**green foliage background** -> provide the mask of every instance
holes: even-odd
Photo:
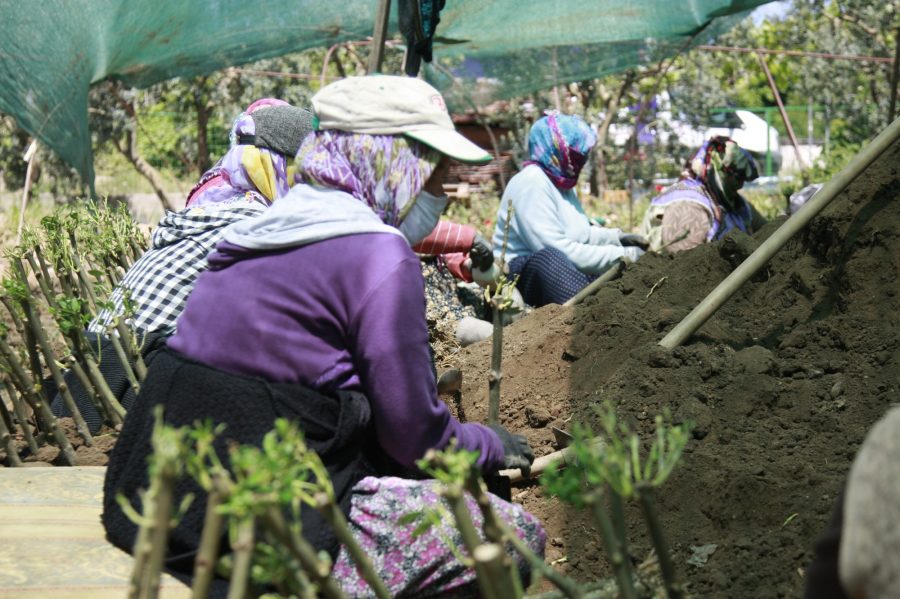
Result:
[[[598,79],[579,81],[498,105],[477,107],[481,120],[507,127],[511,133],[499,141],[518,163],[524,158],[528,126],[547,108],[558,107],[565,112],[580,114],[600,130],[600,144],[584,174],[589,205],[606,189],[631,189],[637,201],[651,186],[654,179],[675,177],[691,150],[676,142],[615,146],[606,132],[611,125],[633,125],[637,112],[628,109],[668,90],[676,117],[696,125],[708,124],[712,107],[771,107],[776,104],[755,55],[704,51],[696,49],[673,60]],[[259,97],[278,97],[303,107],[321,85],[326,49],[316,49],[190,79],[173,79],[144,90],[118,90],[115,83],[101,83],[91,91],[90,114],[100,193],[150,192],[150,186],[114,148],[111,142],[137,127],[138,151],[174,190],[188,190],[202,172],[226,150],[229,126],[241,109]],[[827,142],[825,157],[806,177],[822,181],[840,168],[864,142],[888,123],[892,85],[891,64],[769,55],[767,61],[786,105],[814,105],[813,136],[818,143]],[[892,57],[896,49],[900,12],[900,0],[795,0],[783,18],[755,23],[749,18],[717,40],[706,40],[720,45]],[[0,114],[0,174],[8,190],[21,187],[25,174],[24,153],[30,138],[9,117]],[[66,197],[85,194],[77,176],[56,157],[41,151],[35,189]],[[336,46],[324,71],[325,81],[344,75],[363,74],[367,57],[367,45]],[[399,73],[403,52],[389,47],[384,72]],[[799,111],[789,114],[796,133],[805,140],[807,132],[807,114]],[[134,102],[137,119],[127,116],[115,94]],[[599,212],[614,215],[621,208],[598,205]],[[200,113],[206,113],[206,136],[200,136]],[[777,117],[772,122],[787,142],[783,125]],[[204,140],[208,149],[208,163],[200,149]],[[656,121],[649,128],[657,131],[662,125]],[[654,120],[648,112],[642,122]],[[628,208],[633,220],[635,207]]]

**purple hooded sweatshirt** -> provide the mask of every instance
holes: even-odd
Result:
[[[299,185],[263,215],[236,225],[240,232],[228,234],[209,259],[209,270],[201,275],[178,322],[178,332],[169,340],[169,347],[187,357],[231,373],[256,376],[275,382],[300,383],[327,394],[338,389],[360,391],[370,400],[376,437],[386,453],[403,466],[410,467],[431,448],[444,448],[454,436],[462,449],[481,451],[479,462],[488,473],[503,467],[504,449],[496,433],[479,424],[458,422],[439,399],[431,367],[424,299],[424,284],[418,260],[403,237],[385,225],[368,208],[344,192]],[[359,218],[347,220],[351,211]],[[375,220],[364,224],[368,214]]]

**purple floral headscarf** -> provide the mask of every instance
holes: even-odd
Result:
[[[535,164],[540,167],[558,188],[565,190],[574,188],[591,149],[596,143],[597,139],[596,135],[587,123],[579,117],[560,114],[553,110],[534,123],[529,134],[528,145],[530,160],[524,162],[525,165]]]
[[[251,136],[255,134],[255,124],[251,116],[256,109],[269,106],[289,106],[287,102],[272,98],[256,100],[234,121],[229,137],[231,146],[227,153],[210,169],[204,175],[188,195],[187,206],[198,207],[241,200],[256,201],[267,206],[277,199],[286,195],[289,189],[288,157],[272,150],[249,145],[237,145],[237,138],[242,135]]]
[[[364,202],[388,225],[399,226],[441,159],[441,154],[419,143],[399,135],[375,135],[326,130],[314,132],[306,138],[297,153],[295,182],[340,189]]]

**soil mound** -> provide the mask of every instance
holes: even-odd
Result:
[[[900,145],[893,146],[731,299],[684,345],[669,352],[656,343],[782,222],[773,222],[754,237],[736,236],[673,256],[647,255],[578,308],[545,307],[505,330],[502,399],[505,426],[528,435],[539,456],[555,449],[550,424],[566,428],[570,419],[585,422],[598,429],[594,407],[609,399],[633,428],[649,435],[655,415],[668,405],[677,418],[695,422],[693,438],[677,471],[661,490],[660,510],[679,569],[693,595],[707,597],[800,597],[805,569],[865,432],[897,400],[900,382],[900,213],[898,209]],[[548,527],[548,561],[561,560],[571,575],[586,579],[610,572],[598,536],[587,518],[544,496],[535,485],[516,496]],[[490,341],[463,350],[456,360],[466,376],[459,413],[472,422],[486,419]],[[636,509],[628,514],[633,556],[642,560],[650,549]],[[705,566],[687,565],[692,547],[712,543],[718,546]]]

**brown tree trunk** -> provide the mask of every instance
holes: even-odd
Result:
[[[607,152],[606,147],[609,128],[614,120],[622,99],[634,82],[635,76],[634,71],[629,71],[615,95],[610,98],[607,104],[604,118],[598,128],[596,149],[594,157],[595,165],[591,172],[590,183],[590,194],[595,197],[599,197],[602,190],[608,188],[608,181],[605,168]]]
[[[150,184],[162,204],[164,209],[168,211],[175,211],[175,208],[167,196],[163,188],[163,181],[160,173],[139,154],[137,148],[137,133],[136,129],[132,129],[128,134],[127,144],[123,144],[118,140],[113,140],[116,149],[126,157],[138,173],[142,175]]]
[[[113,138],[112,142],[118,151],[129,160],[137,172],[147,179],[166,211],[175,211],[175,208],[165,193],[162,178],[159,172],[140,155],[137,147],[138,131],[139,126],[133,102],[127,101],[116,89],[117,98],[119,103],[133,121],[133,126],[128,129],[127,139],[123,141]]]

